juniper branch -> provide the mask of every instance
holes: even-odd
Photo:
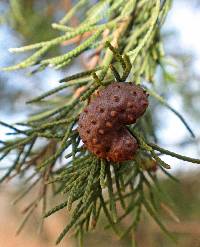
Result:
[[[181,155],[170,151],[160,147],[158,145],[151,143],[147,144],[153,148],[153,149],[162,153],[176,158],[181,160],[186,161],[193,163],[200,164],[200,159],[197,159]]]
[[[39,176],[44,180],[45,188],[50,184],[57,185],[54,194],[63,193],[65,198],[63,202],[44,214],[44,218],[66,207],[73,210],[70,223],[64,229],[57,241],[58,244],[72,227],[81,237],[84,231],[88,231],[91,217],[97,222],[103,210],[109,224],[116,233],[120,235],[117,224],[132,212],[135,216],[130,226],[124,234],[135,231],[140,219],[141,210],[143,205],[164,231],[168,234],[157,213],[155,200],[160,202],[164,194],[156,178],[151,171],[145,171],[142,163],[144,159],[156,161],[167,176],[174,179],[165,169],[171,168],[159,157],[160,152],[182,160],[200,164],[199,160],[177,154],[149,142],[155,131],[154,127],[137,122],[137,130],[134,125],[129,127],[130,132],[136,137],[139,145],[138,152],[132,161],[120,165],[97,159],[87,149],[83,149],[76,127],[79,115],[95,91],[112,83],[114,77],[119,81],[124,81],[129,77],[133,81],[138,84],[145,80],[153,83],[157,67],[165,54],[163,48],[160,30],[170,8],[172,0],[130,1],[98,1],[94,4],[84,0],[79,2],[57,23],[53,23],[52,27],[64,32],[59,36],[49,40],[18,48],[11,48],[10,52],[22,52],[33,51],[32,55],[20,63],[3,69],[8,70],[20,69],[36,65],[38,66],[32,73],[45,69],[48,65],[52,65],[56,69],[66,67],[86,51],[92,51],[90,59],[97,56],[97,64],[84,71],[66,77],[60,80],[63,84],[28,101],[28,103],[38,103],[42,109],[39,113],[33,115],[25,122],[23,130],[2,122],[0,124],[12,129],[17,137],[11,141],[1,141],[0,154],[2,160],[14,150],[16,156],[12,165],[6,172],[0,182],[10,177],[12,172],[16,171],[13,176],[23,174],[34,167],[35,172],[25,180],[25,184],[35,176]],[[48,52],[56,46],[74,44],[71,50],[64,54],[57,55],[49,58]],[[76,27],[66,26],[72,17],[80,12],[84,20]],[[173,111],[181,120],[193,136],[193,133],[183,117],[164,101],[156,95],[158,101]],[[32,182],[16,200],[19,200],[34,187],[36,182]],[[59,167],[55,166],[56,161],[61,158],[68,147],[71,151],[66,154],[66,161],[59,162]],[[40,143],[41,138],[45,138],[48,143],[42,146],[42,153],[34,143]],[[26,220],[37,205],[33,203],[27,209]],[[119,217],[116,206],[119,202],[125,212]],[[70,87],[67,96],[59,92]],[[51,141],[55,144],[54,149],[50,150],[48,145]],[[144,115],[144,122],[148,122],[148,118]],[[48,172],[48,179],[44,176]],[[26,137],[21,137],[22,133]]]

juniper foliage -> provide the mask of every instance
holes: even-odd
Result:
[[[59,236],[56,243],[58,244],[71,229],[80,240],[84,233],[95,228],[102,213],[108,220],[108,227],[121,237],[136,231],[144,208],[150,214],[160,227],[170,238],[174,239],[173,235],[167,230],[160,218],[159,212],[162,205],[169,209],[170,204],[168,196],[160,186],[157,169],[177,183],[176,178],[169,173],[170,165],[165,163],[160,157],[161,154],[166,154],[184,161],[200,164],[200,160],[183,156],[162,148],[156,143],[156,132],[152,122],[151,106],[145,115],[136,124],[128,126],[129,130],[136,138],[139,144],[139,149],[134,160],[117,164],[98,159],[83,146],[77,131],[77,122],[79,115],[88,102],[94,92],[117,80],[124,82],[129,81],[144,85],[152,98],[172,111],[183,123],[193,138],[194,135],[184,118],[157,93],[154,86],[156,69],[160,67],[165,72],[166,61],[161,32],[161,28],[171,7],[172,0],[114,0],[105,0],[96,2],[81,0],[57,23],[53,23],[52,27],[61,32],[60,36],[49,40],[18,48],[10,48],[11,53],[29,52],[33,53],[20,63],[1,69],[5,71],[11,71],[31,67],[34,73],[44,70],[48,66],[59,69],[68,67],[74,60],[87,52],[91,52],[87,67],[84,71],[71,75],[60,80],[61,85],[33,99],[29,100],[28,104],[36,104],[40,106],[40,112],[34,114],[24,122],[12,126],[1,121],[0,124],[9,128],[14,136],[11,141],[1,141],[0,151],[2,160],[9,155],[16,156],[12,164],[6,171],[0,182],[16,177],[26,177],[24,183],[26,187],[13,203],[15,204],[30,192],[36,185],[40,184],[40,190],[36,199],[26,208],[24,218],[20,227],[19,231],[41,201],[43,206],[43,217],[46,218],[60,210],[65,209],[71,212],[71,219]],[[52,195],[63,194],[64,201],[47,212],[46,203],[49,195],[47,192],[52,185],[53,190]],[[74,48],[63,54],[48,58],[49,51],[60,46],[69,46],[75,44]],[[120,224],[128,215],[132,215],[132,221],[126,231],[121,233]],[[70,19],[78,14],[84,19],[76,26],[70,26]]]

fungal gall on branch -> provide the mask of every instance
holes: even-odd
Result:
[[[125,125],[134,124],[136,120],[142,116],[148,107],[148,96],[143,88],[134,84],[133,84],[119,82],[111,84],[104,89],[100,91],[96,97],[92,98],[88,105],[80,115],[78,123],[78,130],[81,138],[88,150],[90,151],[100,158],[106,159],[115,162],[120,162],[132,159],[137,150],[138,146],[136,139],[130,134]]]

